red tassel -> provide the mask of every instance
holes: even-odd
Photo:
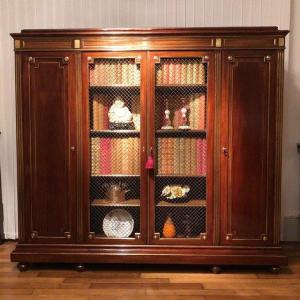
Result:
[[[150,154],[150,157],[149,155],[145,166],[147,170],[148,169],[153,169],[154,167],[154,160],[152,156]]]
[[[150,152],[150,156],[149,154],[145,167],[145,168],[149,170],[152,169],[154,169],[154,161],[153,152],[151,148]]]

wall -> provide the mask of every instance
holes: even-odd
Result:
[[[282,205],[282,214],[285,216],[283,224],[286,228],[284,230],[284,239],[300,240],[300,219],[296,219],[295,216],[300,215],[300,155],[296,149],[296,143],[300,143],[300,64],[300,59],[299,55],[300,51],[300,1],[292,0],[291,5],[290,39],[289,60],[286,70],[285,79],[285,94],[284,113],[283,148],[283,161],[282,184],[282,196],[283,200]]]
[[[16,173],[15,119],[13,43],[8,33],[17,32],[24,28],[62,28],[103,27],[125,27],[192,26],[252,26],[275,25],[282,29],[288,29],[290,22],[290,0],[178,0],[114,0],[108,1],[98,0],[0,0],[0,95],[0,129],[2,133],[0,139],[0,160],[2,179],[2,189],[4,205],[4,229],[6,238],[15,238],[17,230],[16,218],[17,206]],[[288,192],[288,182],[284,180],[284,195],[288,201],[292,201],[295,195]],[[299,179],[299,175],[293,167],[293,174],[286,167],[291,165],[285,162],[285,172]],[[289,120],[292,108],[285,114],[285,129],[291,127]],[[295,143],[294,136],[289,135],[285,140],[286,145]],[[283,212],[286,213],[294,206],[287,202]]]

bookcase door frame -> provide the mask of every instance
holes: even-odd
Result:
[[[207,118],[206,129],[207,151],[207,166],[206,189],[206,232],[195,238],[163,238],[160,233],[155,232],[155,214],[156,210],[155,187],[155,170],[149,171],[149,240],[150,244],[179,245],[210,245],[213,241],[213,184],[214,170],[213,161],[214,153],[215,103],[215,53],[212,51],[161,51],[157,52],[155,51],[149,53],[149,61],[148,66],[149,70],[149,80],[148,99],[151,101],[148,101],[149,121],[148,138],[149,144],[148,148],[154,150],[154,157],[157,157],[157,153],[155,153],[156,146],[155,109],[155,86],[156,82],[155,73],[155,64],[160,62],[160,58],[202,58],[207,64],[207,74],[208,72],[206,99],[207,103],[206,118]],[[157,158],[155,162],[157,167]]]
[[[83,145],[83,168],[84,172],[83,177],[83,238],[84,242],[91,244],[100,244],[121,245],[132,244],[145,244],[147,239],[147,173],[145,169],[146,157],[146,142],[147,126],[146,117],[147,113],[146,108],[146,85],[147,79],[146,67],[147,59],[146,52],[142,51],[134,51],[129,52],[88,52],[82,53],[82,91],[83,131],[82,135]],[[90,145],[90,129],[89,98],[89,63],[95,59],[135,59],[136,63],[140,64],[140,112],[141,116],[140,127],[140,232],[136,234],[134,238],[105,238],[97,237],[94,232],[90,232]],[[124,208],[122,207],[112,207],[112,209],[117,208]]]

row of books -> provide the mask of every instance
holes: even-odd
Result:
[[[127,175],[135,175],[139,174],[140,170],[140,145],[139,138],[100,138],[96,137],[91,139],[91,176],[108,175],[118,174]]]
[[[156,85],[170,85],[174,84],[181,85],[188,84],[186,85],[193,84],[197,84],[204,85],[206,82],[206,75],[205,66],[203,63],[194,61],[177,62],[176,63],[172,62],[167,63],[167,62],[161,64],[158,68],[156,74]]]
[[[188,125],[192,128],[190,129],[201,130],[206,128],[206,98],[205,94],[200,93],[196,93],[185,98],[187,107],[188,107],[187,116]],[[180,95],[176,95],[168,98],[168,107],[171,113],[170,118],[172,125],[176,130],[181,124],[182,115],[181,111],[182,105],[182,101]],[[159,113],[159,118],[158,123],[156,127],[161,129],[162,124],[164,124],[165,113],[164,112],[166,105],[166,99],[162,97],[156,99],[157,109]]]
[[[109,130],[109,122],[108,113],[110,108],[113,103],[114,99],[113,98],[103,94],[99,94],[94,96],[92,104],[93,120],[92,119],[93,126],[93,130]],[[139,94],[131,97],[128,104],[126,103],[129,107],[128,107],[132,114],[135,127],[136,131],[140,129],[139,119],[140,113],[140,99]]]
[[[207,171],[207,143],[206,139],[188,138],[158,138],[158,174],[163,175],[168,175],[205,176]]]
[[[110,60],[104,60],[99,63],[92,64],[90,67],[90,86],[111,86],[115,85],[134,86],[138,86],[140,83],[140,70],[137,64],[134,63],[134,61],[128,62],[129,61],[123,62],[113,62]]]

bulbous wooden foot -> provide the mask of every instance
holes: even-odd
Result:
[[[77,264],[75,267],[76,271],[80,272],[84,272],[86,269],[84,264]]]
[[[278,274],[279,273],[281,268],[279,267],[281,266],[272,266],[271,265],[270,270],[273,274]]]
[[[211,269],[212,273],[217,274],[221,273],[221,267],[219,266],[213,266]]]
[[[29,270],[29,265],[28,263],[20,262],[17,266],[20,272],[24,272],[28,270]]]

